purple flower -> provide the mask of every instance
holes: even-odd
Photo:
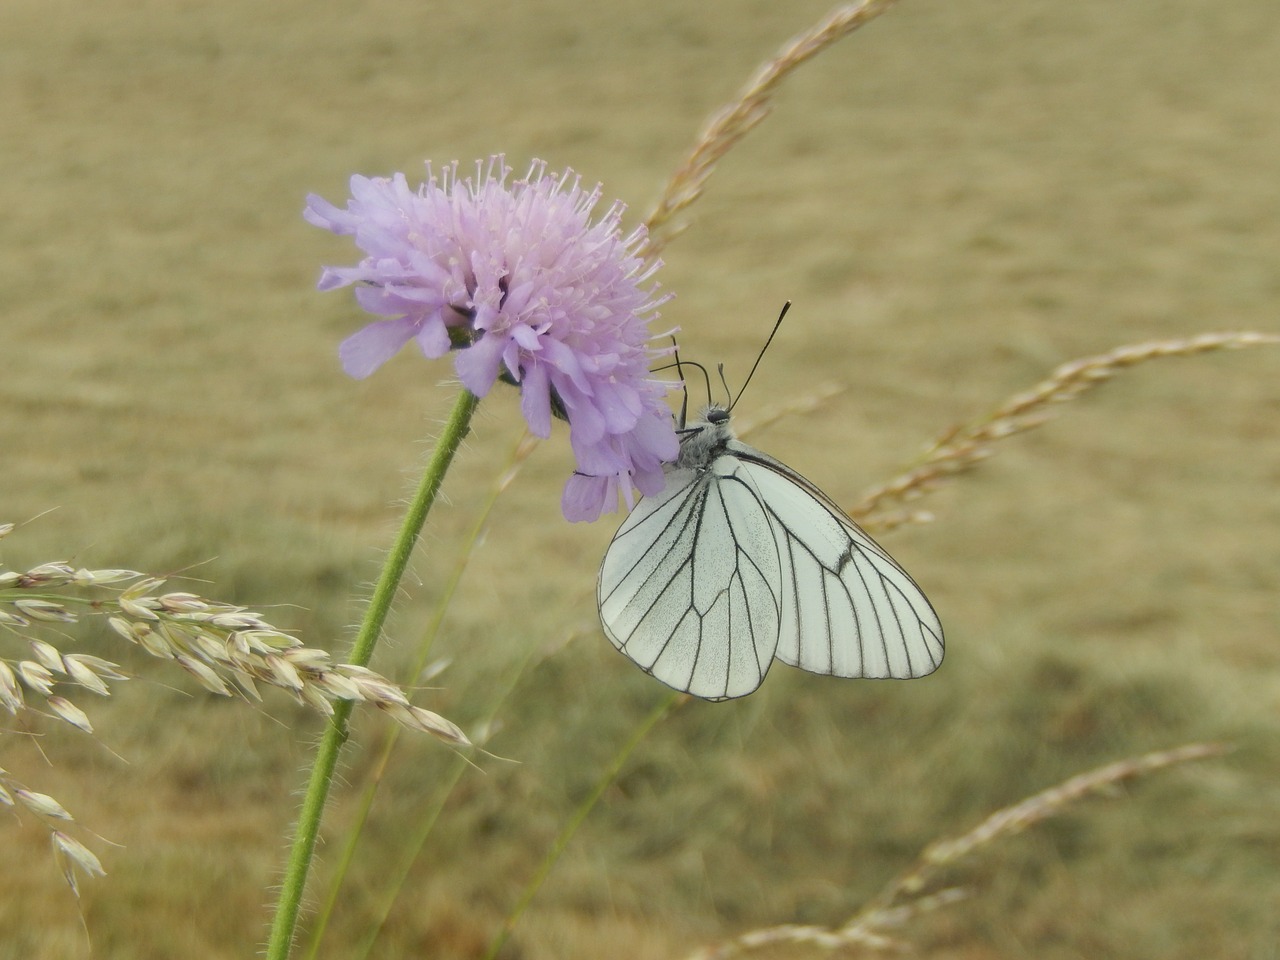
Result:
[[[586,192],[572,171],[549,177],[545,163],[535,161],[523,179],[507,184],[511,170],[500,155],[477,163],[475,177],[459,180],[456,162],[436,176],[428,163],[427,180],[415,192],[399,172],[391,179],[354,176],[345,211],[312,194],[303,213],[307,221],[341,235],[349,234],[367,255],[356,267],[325,268],[318,285],[322,291],[357,283],[356,299],[365,310],[382,317],[346,339],[338,349],[345,371],[356,379],[368,376],[412,339],[428,359],[455,351],[455,370],[465,388],[483,397],[498,379],[520,386],[524,416],[533,434],[549,437],[552,415],[567,419],[578,468],[565,487],[561,508],[569,520],[591,520],[616,508],[619,493],[631,507],[636,491],[652,495],[663,487],[662,463],[676,459],[679,445],[664,397],[672,385],[649,375],[652,361],[670,352],[654,345],[648,324],[664,301],[650,281],[657,264],[647,268],[636,254],[645,236],[643,228],[621,237],[622,204],[617,202],[593,225],[590,214],[602,195],[600,186]]]

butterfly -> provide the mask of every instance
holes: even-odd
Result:
[[[683,411],[676,421],[681,446],[677,461],[666,465],[664,490],[639,502],[617,531],[602,561],[597,584],[598,607],[605,633],[618,650],[667,686],[711,701],[743,697],[759,688],[775,659],[816,674],[848,677],[909,679],[933,673],[943,660],[943,632],[939,618],[921,589],[902,567],[815,485],[781,462],[737,439],[730,425],[730,407],[710,405],[700,419],[686,424]]]

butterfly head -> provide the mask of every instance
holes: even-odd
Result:
[[[676,463],[677,468],[701,470],[706,468],[725,448],[734,435],[730,426],[730,412],[728,408],[720,405],[712,404],[702,410],[701,417],[678,430],[681,446],[680,455]]]

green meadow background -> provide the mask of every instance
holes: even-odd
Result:
[[[175,586],[247,605],[341,657],[406,495],[455,392],[448,367],[407,352],[362,384],[341,374],[335,346],[365,321],[349,294],[314,291],[321,265],[354,262],[356,249],[301,220],[308,191],[344,203],[347,179],[504,152],[520,174],[534,156],[602,182],[638,223],[704,121],[781,42],[825,14],[823,0],[439,2],[376,0],[362,3],[4,0],[0,15],[0,520],[27,522],[1,545],[10,568],[54,559],[175,574]],[[900,931],[926,956],[952,958],[1271,958],[1280,953],[1280,351],[1260,349],[1151,363],[1122,376],[921,503],[937,518],[882,538],[930,594],[947,627],[947,662],[935,676],[909,684],[836,681],[777,667],[757,694],[730,704],[687,703],[650,732],[576,836],[502,952],[507,959],[681,957],[703,944],[778,923],[839,924],[936,838],[965,831],[989,812],[1101,763],[1190,741],[1229,741],[1232,755],[1160,773],[983,852],[949,878],[973,895]],[[660,272],[684,351],[740,383],[785,299],[795,304],[739,410],[751,416],[837,383],[845,392],[750,437],[846,503],[908,462],[940,431],[980,415],[1061,363],[1128,343],[1222,329],[1280,330],[1280,22],[1272,0],[907,1],[792,76],[768,121],[725,160]],[[402,737],[385,772],[369,760],[391,731],[382,717],[360,715],[329,813],[310,907],[321,901],[364,785],[383,783],[321,956],[349,958],[374,930],[394,867],[425,819],[440,813],[368,956],[480,957],[570,815],[665,690],[614,652],[597,627],[593,579],[617,519],[569,526],[558,509],[572,454],[560,429],[500,497],[431,653],[452,663],[417,700],[471,729],[495,715],[490,751],[458,774],[456,756],[426,737]],[[63,642],[125,663],[137,676],[107,702],[77,696],[98,731],[5,729],[0,767],[70,808],[110,875],[84,884],[81,921],[38,824],[6,817],[0,842],[0,958],[250,958],[263,938],[298,788],[321,721],[277,694],[262,707],[216,698],[95,626]],[[431,522],[375,668],[402,679],[471,527],[523,430],[514,390],[487,398]]]

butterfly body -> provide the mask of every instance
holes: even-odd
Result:
[[[726,407],[710,406],[700,419],[680,428],[681,454],[665,471],[666,485],[659,494],[641,500],[618,530],[600,567],[597,598],[604,630],[615,647],[666,685],[713,701],[748,695],[760,685],[775,658],[814,673],[844,677],[909,678],[930,674],[943,660],[942,627],[928,600],[904,570],[812,483],[785,465],[735,438]]]

